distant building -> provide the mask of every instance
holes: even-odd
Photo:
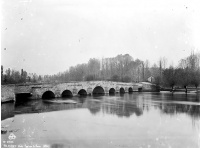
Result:
[[[149,83],[150,81],[151,83],[155,82],[155,78],[151,76],[147,79]]]
[[[159,89],[156,85],[149,82],[140,82],[141,85],[142,83],[142,89],[139,91],[148,92],[158,92],[159,90]]]

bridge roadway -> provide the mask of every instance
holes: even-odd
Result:
[[[23,98],[40,99],[52,98],[63,97],[70,97],[79,95],[83,95],[104,94],[124,93],[129,92],[138,91],[142,88],[142,84],[136,83],[125,83],[121,82],[103,81],[84,81],[82,82],[76,82],[62,83],[58,83],[42,84],[44,83],[38,84],[31,84],[11,85],[2,85],[1,88],[1,101],[4,102],[10,101]]]

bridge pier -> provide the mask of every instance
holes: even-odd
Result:
[[[92,88],[90,87],[88,89],[87,87],[87,91],[86,89],[88,95],[92,95]]]
[[[72,96],[74,97],[76,97],[81,96],[77,93],[73,93]]]
[[[105,94],[109,94],[109,90],[108,87],[104,87],[104,92]]]
[[[42,95],[40,91],[38,90],[41,88],[32,88],[32,92],[31,90],[32,95],[32,99],[41,99],[42,97]]]

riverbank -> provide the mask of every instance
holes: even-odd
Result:
[[[183,88],[176,88],[172,90],[171,88],[162,88],[161,91],[165,91],[172,92],[173,90],[174,94],[176,92],[185,92],[186,94],[186,90]],[[187,91],[187,93],[200,93],[200,88],[196,89],[197,88],[188,88]]]

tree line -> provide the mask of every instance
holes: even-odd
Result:
[[[138,59],[134,60],[129,54],[124,54],[126,55],[117,55],[116,57],[99,59],[93,58],[88,61],[88,63],[83,64],[79,64],[75,66],[70,67],[69,70],[64,71],[54,75],[45,75],[44,77],[44,81],[47,82],[58,82],[79,81],[86,81],[105,80],[112,81],[131,82],[138,82],[143,81],[143,80],[151,75],[149,71],[150,70],[148,66],[149,66],[148,61],[146,61],[146,64],[143,64],[147,67],[144,67],[145,73],[144,78],[142,75],[142,69],[141,64],[144,63],[143,61]]]
[[[21,72],[16,70],[12,69],[9,68],[4,71],[4,68],[2,64],[1,66],[1,84],[14,84],[29,83],[37,83],[42,81],[42,77],[40,74],[39,76],[35,73],[29,73],[22,69],[21,68]]]
[[[3,66],[1,66],[1,83],[4,84],[30,83],[42,82],[43,83],[52,83],[56,82],[58,83],[62,82],[79,81],[87,81],[104,80],[120,82],[143,82],[148,80],[148,78],[151,78],[151,82],[161,86],[174,88],[174,86],[178,86],[186,88],[191,85],[197,87],[199,86],[200,82],[200,54],[192,52],[189,56],[185,58],[180,60],[178,66],[170,66],[166,68],[167,58],[162,58],[156,63],[151,66],[148,60],[144,61],[137,59],[134,60],[133,57],[128,54],[123,55],[121,54],[115,57],[98,59],[92,57],[87,63],[81,64],[75,65],[77,66],[72,66],[67,70],[63,72],[59,72],[58,74],[50,75],[45,75],[43,76],[35,74],[29,74],[24,70],[22,68],[21,72],[15,70],[7,69],[4,73]]]
[[[163,79],[162,83],[164,86],[168,86],[172,88],[173,91],[174,87],[174,86],[178,86],[186,89],[185,90],[187,93],[187,87],[190,86],[195,86],[196,88],[199,86],[200,82],[200,56],[199,52],[198,54],[191,53],[191,55],[186,58],[180,60],[179,65],[176,67],[171,66],[168,68],[164,69],[162,73],[163,77]]]

